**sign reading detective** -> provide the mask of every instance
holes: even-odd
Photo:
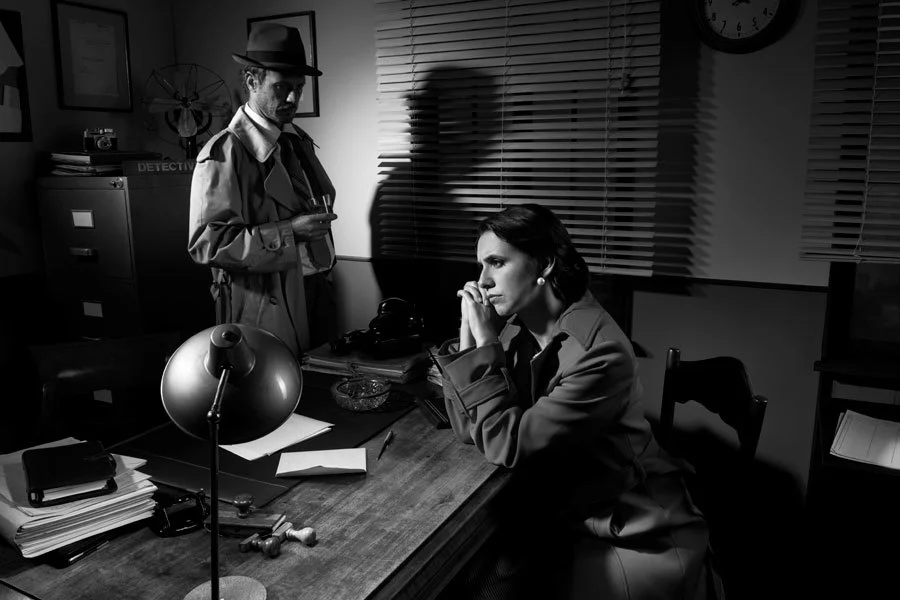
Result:
[[[165,174],[192,173],[196,163],[196,159],[186,159],[181,161],[167,160],[155,160],[123,161],[123,175],[154,175]]]

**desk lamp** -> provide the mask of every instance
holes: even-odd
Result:
[[[302,390],[302,373],[299,365],[288,347],[274,335],[261,329],[245,325],[225,324],[206,329],[192,336],[181,345],[170,358],[163,372],[161,383],[161,398],[168,416],[180,429],[197,438],[209,440],[210,458],[210,498],[211,576],[210,581],[195,587],[184,599],[263,600],[267,591],[260,582],[249,577],[233,576],[219,578],[218,540],[219,534],[218,506],[219,444],[236,444],[258,439],[280,427],[297,408]]]

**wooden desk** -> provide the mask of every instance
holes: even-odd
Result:
[[[257,552],[239,553],[237,538],[220,538],[220,576],[239,575],[257,578],[267,589],[269,600],[306,599],[352,600],[423,599],[435,597],[495,528],[488,505],[509,479],[508,471],[491,466],[472,446],[460,443],[450,429],[435,430],[416,409],[394,423],[395,439],[378,462],[376,457],[384,435],[377,435],[367,442],[368,474],[310,478],[265,508],[285,513],[295,527],[310,525],[317,530],[319,543],[311,549],[293,541],[282,545],[282,555],[271,559]],[[41,600],[178,599],[209,578],[209,537],[205,531],[168,539],[158,538],[146,527],[115,539],[107,547],[63,570],[24,560],[8,545],[0,543],[0,580]],[[0,600],[26,598],[7,590],[0,588]]]

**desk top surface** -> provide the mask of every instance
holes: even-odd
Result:
[[[377,435],[366,443],[368,474],[310,477],[264,509],[284,513],[296,528],[309,525],[317,530],[318,544],[309,548],[295,542],[283,543],[281,555],[271,559],[258,552],[240,553],[236,538],[220,538],[220,576],[239,575],[255,578],[267,588],[267,599],[380,600],[386,598],[428,598],[447,579],[462,557],[469,556],[489,524],[486,507],[508,478],[508,472],[490,465],[473,446],[460,443],[450,429],[436,430],[419,411],[411,411],[394,424],[395,438],[380,460],[376,460],[383,436]],[[112,598],[161,599],[180,598],[210,578],[210,547],[208,533],[201,531],[174,538],[158,538],[146,527],[116,538],[107,547],[63,570],[22,559],[10,546],[0,543],[0,580],[42,600],[94,600]],[[220,504],[220,514],[231,508]]]

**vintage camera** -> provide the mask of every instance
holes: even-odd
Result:
[[[85,152],[98,152],[115,151],[118,149],[117,136],[113,128],[90,128],[84,130],[83,145]]]

